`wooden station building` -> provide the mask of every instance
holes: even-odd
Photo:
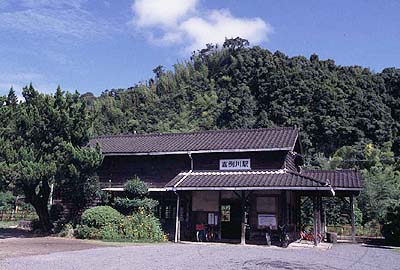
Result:
[[[337,196],[349,198],[354,239],[354,198],[363,188],[362,178],[358,172],[353,170],[305,170],[300,167],[303,163],[302,152],[298,128],[265,128],[263,129],[247,129],[193,132],[189,133],[116,135],[93,138],[90,142],[91,146],[100,145],[104,158],[102,166],[98,172],[103,189],[112,192],[123,191],[123,186],[126,181],[137,176],[148,184],[151,196],[160,202],[156,212],[160,219],[164,230],[176,241],[185,240],[196,240],[196,225],[205,224],[213,227],[221,240],[232,239],[242,243],[254,241],[263,237],[267,226],[276,231],[279,225],[286,224],[292,240],[298,239],[301,227],[300,220],[301,197],[310,197],[313,203],[314,215],[314,234],[322,233],[324,227],[322,215],[321,197]]]

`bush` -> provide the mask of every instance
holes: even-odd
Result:
[[[124,190],[126,193],[127,197],[131,199],[136,198],[142,198],[148,195],[148,193],[149,193],[147,184],[138,178],[136,177],[126,182],[126,183],[124,186]]]
[[[101,236],[100,229],[87,226],[88,225],[78,225],[75,233],[77,238],[84,239],[101,239]]]
[[[105,206],[99,206],[85,211],[82,216],[82,224],[77,227],[76,234],[77,238],[92,239],[96,239],[120,241],[120,240],[131,241],[164,241],[164,235],[158,219],[151,213],[141,208],[130,216],[125,217],[113,208]]]
[[[97,206],[84,211],[81,218],[81,223],[82,225],[86,225],[89,227],[100,229],[111,224],[119,224],[123,218],[123,215],[116,210],[109,206]]]
[[[144,209],[149,212],[158,205],[158,201],[147,197],[148,193],[148,188],[145,182],[141,181],[137,176],[136,178],[129,180],[124,186],[125,197],[119,197],[115,198],[113,205],[117,210],[126,215],[130,215],[140,209]]]
[[[13,208],[15,203],[15,197],[11,192],[7,191],[8,192],[0,192],[0,210],[7,210]]]
[[[125,218],[123,223],[121,227],[125,240],[126,239],[137,241],[162,241],[164,238],[164,234],[161,228],[160,222],[153,214],[148,212],[143,209],[141,209],[132,215]]]

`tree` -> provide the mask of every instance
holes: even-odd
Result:
[[[24,102],[18,104],[12,103],[12,110],[16,118],[15,127],[8,130],[1,135],[3,142],[0,147],[0,178],[4,181],[10,181],[14,186],[15,191],[23,193],[26,201],[34,207],[38,215],[43,231],[50,231],[52,227],[49,215],[48,204],[52,185],[61,188],[64,182],[74,183],[71,187],[84,186],[94,174],[94,170],[98,167],[102,159],[99,149],[91,149],[85,148],[88,141],[91,123],[84,103],[80,98],[78,93],[72,94],[65,94],[59,87],[54,96],[38,93],[31,84],[23,89]]]

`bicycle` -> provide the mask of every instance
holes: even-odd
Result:
[[[290,240],[290,238],[287,232],[287,228],[286,224],[283,224],[278,226],[279,230],[279,238],[280,246],[284,248],[287,248],[289,244]]]
[[[196,238],[197,242],[213,241],[216,239],[217,235],[215,231],[214,225],[208,225],[200,224],[196,224]]]
[[[313,230],[309,230],[309,231],[304,230],[300,232],[300,240],[304,240],[314,242],[314,234]],[[323,239],[322,235],[319,233],[317,233],[317,239],[318,243],[322,241]]]
[[[271,226],[267,226],[269,227],[266,227],[266,231],[265,236],[267,246],[271,246]]]

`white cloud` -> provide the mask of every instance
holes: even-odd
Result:
[[[107,37],[109,32],[113,29],[109,23],[93,15],[81,7],[85,0],[20,0],[15,2],[19,8],[5,11],[0,11],[0,30],[16,32],[15,31],[25,32],[30,34],[52,36],[60,40],[67,40],[71,38],[78,39],[85,39],[97,37]]]
[[[198,17],[191,18],[183,22],[180,26],[180,28],[191,41],[190,45],[188,49],[193,50],[204,47],[208,43],[221,43],[227,38],[233,38],[240,37],[248,40],[253,44],[258,44],[268,39],[268,35],[272,30],[271,26],[260,18],[237,18],[232,16],[229,11],[221,10],[213,10],[206,16],[204,18]]]
[[[195,10],[198,0],[137,0],[132,4],[132,9],[135,15],[134,19],[134,23],[139,27],[173,27],[177,25],[178,20],[185,16],[189,13]]]
[[[251,44],[259,44],[268,40],[269,35],[273,30],[272,26],[260,18],[242,18],[233,16],[228,10],[206,10],[202,12],[197,6],[198,0],[175,0],[171,1],[159,0],[136,0],[132,6],[134,17],[133,22],[137,30],[145,34],[150,42],[164,45],[179,44],[184,47],[185,51],[191,51],[204,48],[207,43],[222,44],[226,38],[231,38],[240,37],[249,40]]]

